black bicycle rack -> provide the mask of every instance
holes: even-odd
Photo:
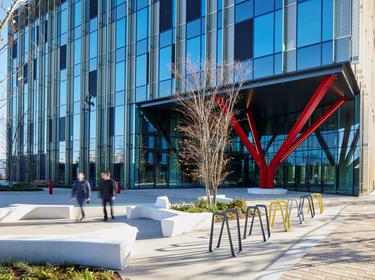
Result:
[[[255,217],[258,213],[258,217],[262,232],[264,242],[266,242],[270,237],[271,236],[268,216],[268,211],[266,205],[262,205],[258,204],[256,205],[247,207],[246,212],[245,224],[244,231],[243,239],[246,239],[247,227],[249,217],[249,213],[252,209],[252,219],[250,227],[249,236],[252,234],[253,224],[254,226]],[[264,209],[266,217],[268,237],[267,239],[266,237],[262,220],[261,216],[261,212],[260,208]]]
[[[288,210],[288,217],[290,221],[290,219],[293,206],[293,202],[295,203],[297,211],[297,216],[299,219],[301,225],[303,223],[303,219],[302,217],[300,205],[297,200],[298,199],[289,199],[287,200]]]
[[[213,233],[214,231],[215,217],[219,216],[223,218],[222,222],[219,236],[218,241],[216,248],[220,247],[224,229],[224,225],[226,225],[230,247],[232,256],[234,257],[239,254],[242,250],[242,246],[240,228],[239,214],[238,211],[234,210],[225,210],[227,211],[213,213],[212,218],[209,246],[209,252],[213,252],[212,246],[213,244]],[[238,244],[239,248],[238,252],[236,253],[235,254],[232,238],[230,229],[229,225],[228,214],[230,213],[235,214],[237,223]]]
[[[311,195],[304,195],[300,197],[299,208],[300,215],[303,223],[304,221],[304,213],[303,208],[304,210],[304,204],[306,198],[309,204],[309,206],[311,217],[312,218],[314,218],[315,214],[315,211],[313,199]]]

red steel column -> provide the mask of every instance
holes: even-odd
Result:
[[[260,171],[260,188],[274,188],[274,177],[276,169],[280,164],[283,161],[294,151],[321,125],[346,101],[343,97],[337,101],[306,130],[302,134],[297,140],[296,138],[303,128],[321,101],[325,96],[333,83],[336,79],[336,75],[331,75],[323,79],[318,88],[313,95],[293,127],[282,145],[269,165],[266,164],[264,154],[261,147],[260,139],[252,112],[248,109],[247,114],[247,118],[254,145],[249,141],[248,137],[233,114],[231,112],[231,126],[256,162]],[[215,99],[221,109],[224,113],[228,113],[228,108],[222,96],[216,94]]]

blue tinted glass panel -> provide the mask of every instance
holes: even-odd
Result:
[[[219,11],[217,14],[217,25],[218,27],[216,28],[221,29],[222,27],[222,11]]]
[[[264,77],[268,76],[273,75],[273,67],[274,69],[273,62],[273,55],[270,56],[266,57],[264,57],[259,59],[255,59],[254,62],[254,78]]]
[[[282,50],[282,14],[282,10],[279,10],[275,12],[275,48],[275,52],[281,52]]]
[[[116,22],[116,37],[115,35],[116,41],[116,49],[120,48],[125,46],[125,40],[126,36],[125,32],[126,32],[125,22],[125,18],[122,19]]]
[[[274,73],[275,75],[283,73],[282,72],[282,57],[281,53],[274,55]]]
[[[78,1],[73,7],[73,15],[74,13],[73,22],[74,20],[73,25],[75,27],[81,24],[82,5],[82,1]]]
[[[172,44],[172,32],[173,31],[170,30],[166,31],[162,33],[160,33],[160,39],[159,37],[160,42],[160,44],[159,42],[161,48],[169,45]]]
[[[116,78],[115,85],[115,91],[120,91],[125,90],[125,63],[121,62],[123,63],[118,63],[116,64],[115,75],[115,80]]]
[[[237,5],[235,9],[235,23],[240,22],[244,20],[250,19],[253,15],[253,1],[247,1]]]
[[[274,10],[274,1],[272,0],[255,0],[255,16],[269,12]]]
[[[138,42],[137,41],[136,47],[137,45],[137,48],[136,52],[138,56],[139,55],[147,53],[148,47],[148,40],[146,39]]]
[[[323,6],[323,31],[322,29],[323,34],[322,35],[323,41],[332,40],[333,38],[333,1],[331,0],[322,0]]]
[[[123,135],[124,133],[124,122],[125,124],[124,117],[124,106],[117,106],[119,107],[115,107],[115,120],[117,120],[113,123],[115,123],[115,135]]]
[[[89,46],[89,58],[91,59],[96,57],[97,55],[97,31],[90,33],[89,38],[90,41]]]
[[[159,97],[163,97],[171,95],[172,91],[171,84],[171,80],[165,80],[167,81],[160,82],[159,85]]]
[[[159,72],[159,76],[160,74],[159,80],[161,81],[172,78],[171,77],[171,73],[172,55],[172,51],[171,47],[165,47],[167,48],[160,49],[160,53]]]
[[[254,18],[254,57],[258,57],[266,55],[273,53],[274,21],[274,13],[270,13],[265,15]]]
[[[137,41],[141,40],[146,38],[148,34],[148,18],[147,20],[148,14],[148,9],[146,8],[142,10],[137,12]]]
[[[304,46],[320,42],[321,40],[321,0],[307,0],[298,4],[298,12],[297,41],[298,47]]]
[[[121,48],[116,50],[116,62],[120,62],[124,60],[125,60],[125,47]]]
[[[200,64],[201,55],[201,40],[200,36],[198,37],[196,37],[187,41],[187,58],[191,60],[192,65],[193,65],[198,68]]]
[[[298,70],[316,67],[320,66],[321,56],[321,45],[319,44],[317,45],[316,45],[299,49],[298,48],[297,55],[297,68]]]
[[[145,85],[147,81],[147,55],[143,55],[136,58],[136,86],[138,86]]]
[[[222,39],[222,29],[221,29],[217,31],[217,65],[221,65],[222,63],[222,42],[223,44]]]
[[[321,44],[323,45],[322,46],[322,65],[332,64],[333,62],[333,45],[332,41]]]
[[[136,102],[143,101],[147,100],[147,90],[146,86],[141,86],[143,87],[136,88]]]
[[[188,39],[199,35],[201,34],[200,27],[201,29],[201,20],[199,19],[188,23],[187,26],[187,35],[186,35]]]
[[[279,9],[282,8],[283,2],[283,0],[275,0],[275,9]]]

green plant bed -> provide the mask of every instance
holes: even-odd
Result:
[[[240,198],[234,198],[232,202],[223,203],[217,202],[216,205],[210,206],[207,201],[207,200],[202,199],[198,200],[195,204],[181,203],[173,204],[171,208],[171,209],[184,212],[193,213],[213,212],[229,210],[236,210],[240,213],[240,217],[244,217],[245,212],[247,205],[246,201],[244,199]],[[234,216],[230,214],[229,218],[234,218]]]
[[[0,192],[3,191],[43,191],[43,188],[35,186],[23,184],[13,184],[15,185],[7,186],[0,186]]]
[[[72,279],[77,280],[120,280],[122,279],[120,275],[112,271],[107,270],[83,267],[71,266],[68,265],[64,266],[55,266],[47,264],[33,265],[22,262],[18,262],[16,263],[11,263],[0,265],[0,280],[19,280],[28,279],[63,280],[68,280]]]

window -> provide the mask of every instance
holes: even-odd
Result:
[[[111,107],[109,111],[109,134],[110,136],[114,136],[114,128],[115,124],[114,126],[115,120],[115,108],[113,107]]]
[[[234,59],[237,61],[246,60],[252,58],[253,50],[253,41],[252,37],[253,31],[253,21],[252,19],[241,22],[235,24],[235,40]]]
[[[247,1],[243,3],[237,5],[235,9],[235,21],[236,23],[249,19],[253,16],[253,1]]]
[[[321,54],[321,47],[319,43],[318,45],[316,45],[299,49],[298,48],[297,57],[297,68],[298,70],[303,69],[316,67],[320,66]]]
[[[89,73],[89,95],[93,97],[96,97],[97,95],[97,71],[95,70],[90,72]]]
[[[193,69],[187,69],[190,70],[198,70],[200,69],[201,55],[201,37],[199,36],[192,39],[187,40],[187,58],[190,59]]]
[[[161,51],[160,52],[159,56],[160,58],[159,67],[159,76],[160,74],[159,80],[161,81],[166,80],[171,78],[172,55],[172,47],[170,46],[159,50]]]
[[[15,42],[12,47],[12,57],[13,59],[17,58],[17,42]]]
[[[73,7],[73,15],[74,13],[73,20],[73,27],[76,27],[81,24],[82,5],[82,1],[78,1]]]
[[[316,43],[321,41],[321,0],[308,0],[298,4],[298,24],[297,41],[298,47],[309,45]]]
[[[119,63],[117,63],[116,66],[115,86],[115,90],[118,91],[126,90],[125,89],[125,63],[123,62]]]
[[[188,0],[190,1],[186,1],[186,21],[188,22],[196,19],[201,17],[201,0]]]
[[[125,18],[122,19],[116,22],[116,37],[115,35],[116,41],[116,49],[121,48],[119,47],[124,47],[125,45],[126,31],[126,27]]]
[[[24,83],[27,83],[28,71],[28,65],[26,62],[23,67],[23,79]]]
[[[272,0],[255,0],[255,16],[269,12],[273,11],[274,7],[274,1]]]
[[[59,120],[59,141],[62,142],[60,141],[65,141],[65,117],[60,117]]]
[[[146,8],[142,10],[137,12],[137,23],[136,27],[137,35],[137,41],[147,38],[148,34],[148,9]]]
[[[333,62],[333,45],[332,41],[328,41],[330,42],[323,43],[322,46],[322,65],[332,64]]]
[[[282,14],[282,10],[279,10],[275,12],[275,32],[274,47],[274,51],[277,52],[281,52],[282,50]]]
[[[64,45],[60,47],[60,70],[66,69],[67,61],[67,47],[68,46]]]
[[[141,86],[147,84],[148,78],[148,57],[145,53],[145,55],[139,56],[136,59],[136,86]]]
[[[160,4],[159,21],[159,31],[160,33],[167,30],[172,28],[173,12],[172,8],[173,8],[172,0],[160,0]]]
[[[38,69],[37,64],[38,66],[37,61],[37,59],[34,59],[33,68],[33,80],[36,80],[37,78]]]
[[[273,75],[273,55],[269,56],[257,59],[254,60],[254,78],[264,77]]]
[[[254,57],[258,57],[266,55],[273,53],[273,44],[274,30],[273,32],[274,26],[274,13],[270,13],[265,15],[254,18]]]
[[[333,1],[331,0],[322,0],[323,8],[323,21],[322,26],[324,27],[322,31],[323,31],[322,38],[323,41],[332,40],[333,38]]]
[[[98,0],[90,0],[90,12],[89,10],[90,15],[90,19],[92,19],[96,17],[97,17],[98,13]]]

